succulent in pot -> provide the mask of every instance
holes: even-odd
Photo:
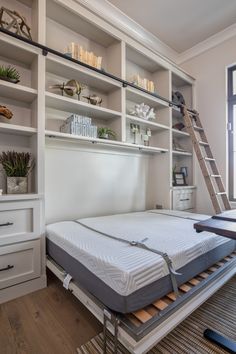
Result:
[[[6,152],[2,152],[0,155],[0,162],[6,174],[7,178],[7,194],[18,194],[27,193],[28,189],[28,176],[31,171],[33,167],[33,161],[30,153],[10,151]]]
[[[1,65],[0,68],[0,79],[6,81],[13,82],[11,83],[16,83],[20,82],[20,75],[16,68],[15,68],[11,66],[7,66]]]
[[[98,128],[98,137],[101,139],[115,139],[116,137],[116,133],[112,130],[109,128],[105,127],[102,127]]]

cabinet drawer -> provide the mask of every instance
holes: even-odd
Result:
[[[26,242],[24,243],[14,244],[7,246],[0,247],[0,289],[2,289],[22,282],[36,278],[40,276],[40,239],[35,241]]]
[[[33,232],[33,211],[32,207],[27,209],[9,210],[1,211],[0,214],[0,236],[5,236],[13,234],[28,233]]]
[[[0,240],[4,237],[14,237],[12,236],[18,237],[21,235],[26,235],[30,236],[35,235],[39,236],[39,206],[38,201],[28,201],[24,202],[16,202],[2,203],[0,206]]]
[[[173,190],[173,209],[178,210],[185,210],[192,209],[195,207],[194,203],[194,191],[190,189],[188,190]]]

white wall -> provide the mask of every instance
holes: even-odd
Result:
[[[183,63],[182,67],[196,78],[196,104],[211,147],[217,161],[220,172],[224,180],[226,187],[228,183],[227,159],[227,132],[226,128],[227,120],[227,91],[226,68],[236,62],[236,36],[213,48]],[[197,208],[198,212],[213,213],[211,202],[209,197],[199,168],[196,169],[196,180],[198,188],[197,199]]]
[[[149,157],[139,154],[134,154],[103,150],[87,147],[79,147],[75,144],[63,144],[63,142],[58,142],[52,140],[47,142],[46,149],[46,179],[45,183],[46,187],[45,199],[46,209],[47,223],[63,220],[72,220],[81,217],[104,215],[141,210],[145,210],[148,205],[147,199],[148,193],[147,189],[148,183]]]

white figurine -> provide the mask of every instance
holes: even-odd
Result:
[[[143,103],[139,104],[136,104],[134,108],[135,109],[130,110],[130,114],[146,120],[152,120],[156,118],[156,116],[153,108],[151,108]]]

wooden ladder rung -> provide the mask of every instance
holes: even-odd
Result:
[[[213,175],[209,175],[213,178],[221,178],[222,176],[221,175],[217,175],[211,174]]]
[[[210,162],[215,162],[215,159],[213,158],[208,157],[204,157],[204,160]]]
[[[205,146],[209,146],[210,145],[206,142],[202,141],[198,141],[199,145]]]
[[[203,131],[205,130],[201,127],[194,125],[193,126],[194,130],[199,131]]]
[[[215,194],[219,196],[222,195],[226,195],[228,193],[224,192],[218,192]]]

